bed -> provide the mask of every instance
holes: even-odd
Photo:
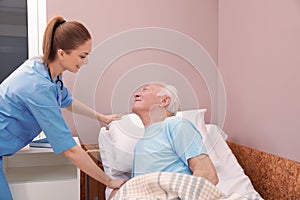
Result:
[[[299,163],[265,153],[227,141],[227,135],[218,126],[211,124],[205,124],[204,119],[205,109],[199,109],[197,110],[192,110],[179,113],[184,117],[192,121],[204,136],[205,143],[206,147],[214,150],[210,151],[210,156],[216,168],[220,181],[216,188],[221,191],[223,195],[223,199],[229,198],[233,195],[238,195],[247,199],[300,199],[299,190]],[[110,176],[116,178],[122,178],[129,179],[130,175],[132,158],[132,152],[137,138],[141,136],[143,129],[142,125],[134,115],[130,113],[117,123],[112,123],[108,129],[103,127],[100,132],[99,137],[99,142],[101,162],[106,173]],[[106,189],[106,197],[110,193],[109,189]]]

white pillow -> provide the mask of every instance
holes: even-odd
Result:
[[[104,170],[104,171],[108,176],[112,178],[123,179],[127,180],[131,178],[131,172],[126,172],[118,171],[112,168],[115,164],[113,156],[114,152],[114,145],[112,142],[111,134],[110,134],[109,130],[106,129],[106,127],[102,127],[98,138],[99,144],[100,154],[101,160]],[[106,186],[105,195],[105,196],[107,200],[109,196],[112,191],[113,190],[107,187]]]
[[[187,119],[192,122],[202,135],[203,139],[207,136],[207,132],[205,124],[205,114],[207,110],[208,109],[197,109],[193,110],[190,110],[177,112],[176,116],[179,116],[184,118]]]
[[[101,128],[98,140],[99,140],[100,152],[101,158],[104,166],[110,168],[111,175],[117,175],[125,173],[131,173],[132,166],[133,160],[133,156],[135,145],[139,138],[143,137],[144,133],[144,127],[140,118],[135,114],[127,114],[122,117],[122,119],[115,121],[109,124],[109,131],[105,127]]]
[[[225,140],[223,135],[227,135],[218,126],[211,124],[206,125],[208,137],[204,143],[209,153],[210,158],[212,161],[216,169],[219,178],[219,182],[217,186],[225,195],[229,195],[233,193],[237,193],[241,195],[246,195],[253,198],[250,199],[262,199],[259,195],[255,190],[248,176],[244,172],[242,168],[239,164],[236,158],[227,144]]]

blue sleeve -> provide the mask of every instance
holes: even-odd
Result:
[[[62,95],[62,102],[61,107],[64,108],[70,105],[71,104],[73,99],[72,100],[72,96],[69,92],[67,88],[63,86]]]
[[[170,128],[170,136],[171,142],[173,149],[183,162],[187,165],[188,165],[188,159],[192,158],[201,154],[207,154],[207,152],[203,143],[201,134],[200,133],[196,127],[189,121],[184,119],[183,119],[178,123],[174,124],[174,126]]]
[[[56,99],[56,92],[54,87],[43,87],[41,86],[32,93],[27,99],[27,104],[26,102],[27,107],[30,111],[45,134],[53,149],[55,153],[60,153],[73,147],[77,144],[76,143],[73,138],[68,127],[63,118],[61,110],[58,105]]]

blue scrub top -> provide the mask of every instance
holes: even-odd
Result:
[[[68,127],[63,118],[61,108],[69,106],[72,102],[72,97],[65,86],[60,90],[60,84],[51,81],[47,67],[43,64],[43,60],[39,58],[34,58],[26,61],[7,78],[0,84],[0,156],[13,154],[28,144],[43,130],[55,153],[60,153],[73,147],[76,145]]]
[[[144,136],[136,143],[134,154],[132,177],[148,173],[160,171],[161,172],[174,172],[186,174],[193,174],[188,165],[188,159],[195,157],[201,154],[208,154],[203,143],[201,135],[197,128],[193,124],[192,122],[180,117],[168,117],[163,121],[154,123],[147,127],[145,130]]]

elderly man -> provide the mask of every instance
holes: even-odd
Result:
[[[132,109],[132,111],[140,117],[145,127],[145,132],[144,137],[139,140],[136,145],[134,155],[134,159],[132,177],[153,172],[175,172],[193,175],[203,177],[205,178],[215,185],[218,183],[218,178],[214,167],[203,144],[201,134],[193,124],[189,121],[180,117],[174,116],[179,109],[180,105],[176,88],[170,85],[166,85],[162,83],[149,83],[134,93],[134,103]]]

